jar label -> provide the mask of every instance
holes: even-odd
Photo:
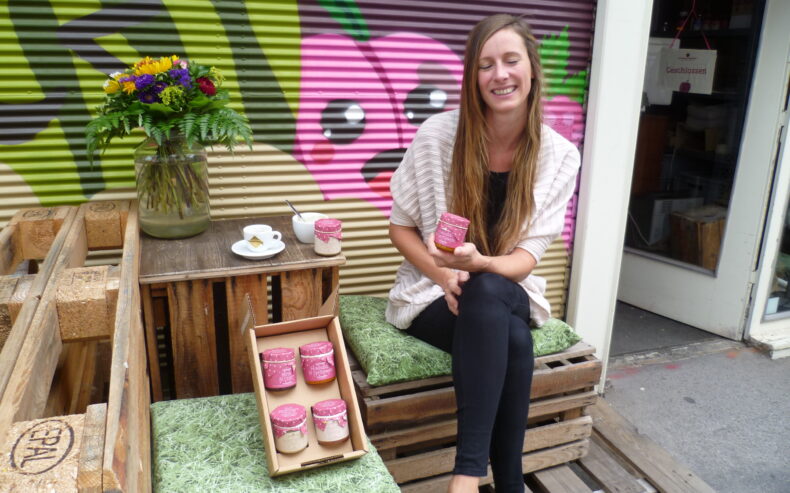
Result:
[[[329,380],[335,377],[335,370],[333,354],[331,354],[324,357],[316,358],[306,358],[302,360],[302,364],[305,380],[312,382],[327,380]]]
[[[264,374],[264,384],[266,388],[274,389],[290,387],[296,384],[296,379],[295,362],[293,361],[280,363],[274,362],[268,362],[263,364]]]

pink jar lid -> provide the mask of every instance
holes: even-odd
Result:
[[[326,218],[315,221],[314,225],[314,229],[316,232],[329,233],[333,233],[337,232],[341,230],[342,223],[340,220],[332,218]]]
[[[329,341],[320,341],[301,345],[299,349],[300,355],[307,356],[312,356],[323,355],[332,351],[333,351],[333,344]]]
[[[470,220],[463,217],[448,212],[444,212],[441,216],[439,220],[447,224],[465,229],[469,227]]]
[[[270,414],[272,422],[275,426],[288,428],[300,425],[306,418],[306,410],[304,406],[297,404],[283,404],[274,409]]]
[[[262,360],[268,362],[272,362],[291,361],[295,359],[295,354],[293,348],[284,348],[274,348],[263,351],[262,356]]]
[[[345,401],[342,399],[328,399],[317,403],[312,406],[312,412],[314,417],[327,417],[336,415],[346,411],[347,407]]]

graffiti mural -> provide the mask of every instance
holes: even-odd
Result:
[[[456,16],[441,22],[418,22],[406,7],[385,7],[376,0],[281,0],[264,2],[159,0],[80,0],[73,2],[10,0],[0,5],[0,27],[10,41],[6,59],[14,77],[0,81],[0,161],[26,182],[41,204],[79,203],[104,190],[133,185],[133,171],[128,157],[135,142],[115,143],[93,168],[86,161],[83,131],[102,95],[101,85],[108,74],[144,56],[176,55],[215,65],[226,73],[235,107],[248,115],[256,143],[266,144],[290,155],[313,176],[326,201],[347,197],[365,200],[387,216],[390,208],[389,180],[420,124],[433,114],[457,108],[462,74],[463,41],[466,32],[487,12]],[[576,33],[568,23],[536,22],[535,30],[542,43],[540,54],[549,85],[545,100],[545,122],[577,145],[581,145],[584,128],[583,102],[586,89],[586,60],[577,55],[571,64],[572,52],[589,53],[589,32]],[[435,1],[422,4],[420,18],[443,19],[451,5]],[[565,240],[570,245],[576,200],[569,205]],[[513,13],[524,13],[524,2],[514,2]]]

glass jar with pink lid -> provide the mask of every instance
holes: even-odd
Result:
[[[336,376],[333,344],[329,341],[319,341],[299,346],[302,370],[305,382],[312,385],[330,382],[334,380]]]
[[[329,399],[316,403],[311,407],[316,436],[318,442],[323,445],[333,445],[341,443],[348,439],[349,433],[347,414],[347,405],[343,399]]]
[[[463,246],[470,221],[463,217],[448,212],[444,212],[440,217],[437,226],[434,237],[434,243],[436,247],[444,251],[453,252],[456,247]]]
[[[297,378],[296,371],[295,350],[291,348],[278,347],[265,350],[261,354],[261,358],[263,374],[263,379],[265,388],[271,390],[284,390],[292,388],[296,385]]]
[[[308,431],[306,423],[306,410],[304,406],[293,403],[281,405],[275,408],[270,414],[274,436],[275,447],[278,452],[283,453],[296,453],[302,450],[308,446]]]
[[[326,256],[333,256],[341,253],[342,223],[340,220],[332,218],[318,219],[314,224],[315,239],[314,240],[314,250],[316,254]]]

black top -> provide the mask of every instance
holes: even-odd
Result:
[[[496,225],[501,217],[505,202],[509,172],[494,172],[490,171],[488,181],[487,222],[487,231],[489,239],[493,238],[493,234]]]

